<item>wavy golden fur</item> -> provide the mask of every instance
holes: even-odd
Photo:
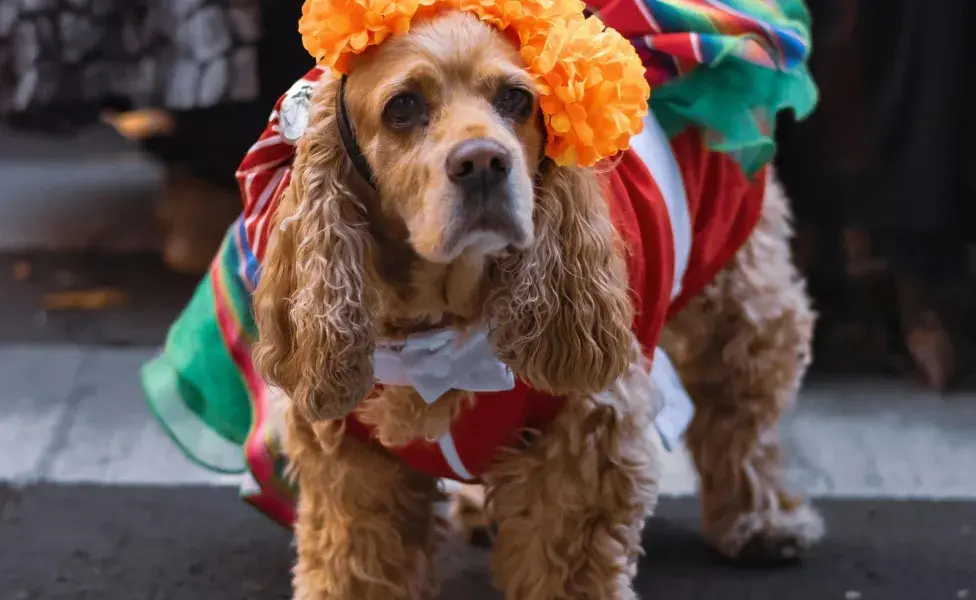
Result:
[[[298,144],[292,180],[279,205],[275,249],[269,253],[255,297],[255,315],[261,339],[255,348],[255,361],[268,380],[284,389],[305,418],[314,420],[337,418],[349,412],[372,388],[371,356],[375,345],[375,317],[377,306],[367,269],[373,255],[371,236],[364,225],[365,208],[345,184],[345,155],[334,139],[334,102],[323,102],[311,119],[308,134]],[[297,217],[288,225],[284,218]]]
[[[585,169],[551,167],[541,160],[544,135],[535,116],[537,102],[514,49],[499,33],[469,15],[450,14],[431,20],[361,56],[347,81],[345,100],[359,146],[375,174],[375,192],[359,179],[341,145],[336,122],[336,81],[319,85],[308,127],[298,145],[292,180],[280,203],[254,306],[259,335],[254,358],[265,378],[288,394],[284,448],[299,486],[295,596],[299,600],[426,600],[434,595],[433,555],[438,532],[436,480],[402,466],[391,454],[346,436],[341,418],[353,411],[387,447],[444,434],[473,394],[452,390],[429,407],[413,388],[390,386],[374,392],[371,357],[378,340],[444,326],[463,332],[489,321],[495,354],[531,385],[566,396],[566,406],[553,424],[524,447],[508,450],[485,475],[488,517],[497,522],[495,581],[510,600],[630,599],[644,519],[657,499],[646,369],[631,332],[633,316],[623,257],[595,172]],[[709,487],[709,506],[723,514],[708,520],[709,537],[732,555],[738,551],[719,528],[734,527],[765,540],[764,507],[753,508],[757,494],[779,493],[780,481],[762,478],[763,489]],[[794,336],[778,336],[776,353],[796,375],[803,368],[787,358],[810,340],[802,326]],[[790,328],[806,314],[802,291],[784,301],[780,328]],[[777,536],[792,540],[788,516],[806,505],[785,502],[774,507]],[[693,441],[724,429],[706,416],[692,427]],[[778,381],[775,391],[756,384],[754,394],[789,394],[796,381]],[[700,442],[703,469],[723,451],[718,445]],[[753,452],[759,429],[751,428],[738,446]],[[470,165],[483,165],[483,178],[472,187]],[[506,176],[490,186],[484,181],[501,164]],[[736,478],[749,464],[724,461]],[[767,257],[789,270],[788,253]],[[745,514],[756,517],[745,527],[733,517]],[[777,288],[756,286],[757,295]]]
[[[599,185],[592,170],[561,168],[544,174],[535,204],[536,243],[526,251],[502,261],[500,267],[501,276],[491,313],[497,324],[490,335],[499,358],[513,367],[517,374],[536,388],[559,394],[577,393],[594,394],[606,389],[621,376],[634,357],[631,353],[633,309],[626,287],[626,274],[623,258]]]

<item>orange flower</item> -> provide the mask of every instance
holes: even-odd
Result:
[[[523,44],[526,36],[534,34],[544,34],[552,24],[564,19],[582,19],[584,4],[579,0],[455,0],[461,10],[474,13],[482,20],[495,26],[500,30],[504,30],[511,26],[517,31]]]
[[[520,52],[542,95],[541,105],[548,131],[547,155],[560,165],[590,166],[627,148],[631,137],[642,130],[650,91],[643,66],[632,45],[616,31],[605,27],[597,17],[591,17],[584,20],[564,20],[553,25],[545,36],[533,36]]]
[[[350,57],[383,42],[388,36],[406,33],[414,19],[424,18],[442,9],[463,10],[503,31],[510,28],[517,35],[521,55],[542,96],[540,104],[548,132],[546,153],[558,164],[590,166],[627,148],[631,137],[642,130],[650,89],[644,76],[644,68],[633,46],[615,30],[609,29],[596,17],[584,18],[581,0],[306,0],[299,26],[305,47],[321,65],[329,66],[336,75],[348,73]]]
[[[351,55],[361,53],[371,46],[378,45],[389,36],[406,33],[409,29],[412,20],[420,7],[434,4],[437,0],[306,0],[303,6],[299,26],[304,46],[319,64],[330,67],[335,75],[348,73],[348,62]]]

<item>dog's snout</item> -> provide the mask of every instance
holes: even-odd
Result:
[[[496,187],[506,179],[511,168],[511,154],[499,142],[485,138],[477,138],[463,141],[455,146],[448,155],[446,163],[447,173],[452,182],[470,191],[488,191]]]

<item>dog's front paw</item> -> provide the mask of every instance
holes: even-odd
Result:
[[[805,553],[823,537],[825,530],[824,522],[820,514],[809,504],[805,503],[789,510],[741,514],[723,535],[709,536],[711,543],[724,556],[742,564],[758,566],[774,566],[794,563],[802,559]]]

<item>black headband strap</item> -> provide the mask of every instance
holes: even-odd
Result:
[[[344,74],[340,79],[338,92],[336,96],[336,116],[339,136],[344,149],[354,167],[359,174],[371,188],[376,189],[371,167],[362,152],[356,139],[347,111],[344,99],[347,78]]]

